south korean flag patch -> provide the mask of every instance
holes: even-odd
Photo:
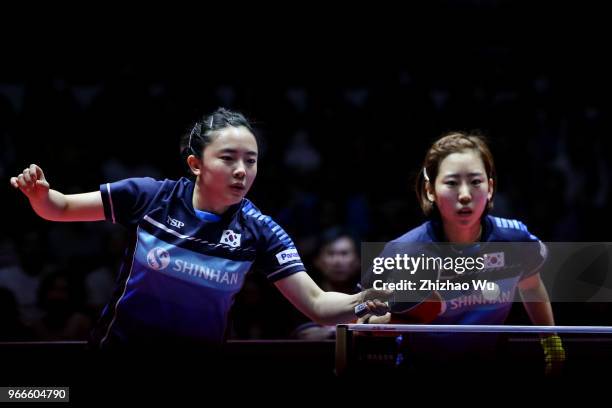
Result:
[[[505,266],[505,263],[504,252],[495,252],[497,253],[484,254],[484,267],[487,269],[501,268]]]
[[[240,246],[241,238],[241,234],[238,234],[231,230],[224,230],[221,237],[220,242],[219,240],[220,243],[228,245],[232,247],[238,247]]]

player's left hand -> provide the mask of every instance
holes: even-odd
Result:
[[[545,376],[557,376],[561,375],[566,358],[566,354],[560,337],[556,334],[551,336],[545,337],[540,340],[543,349],[545,360]]]

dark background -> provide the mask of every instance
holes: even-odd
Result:
[[[21,304],[18,314],[5,312],[4,322],[23,321],[22,329],[5,329],[7,339],[36,338],[26,327],[43,313],[35,297],[45,276],[58,271],[69,277],[71,308],[94,321],[107,295],[125,244],[124,230],[103,223],[56,224],[37,219],[24,197],[9,186],[9,178],[31,163],[40,164],[53,188],[68,194],[96,190],[100,183],[136,176],[175,178],[184,175],[178,147],[179,138],[199,116],[222,106],[241,111],[255,123],[262,153],[257,181],[248,198],[286,229],[309,264],[320,232],[337,225],[351,229],[362,241],[387,241],[424,222],[411,187],[429,144],[447,130],[481,130],[491,142],[499,177],[493,214],[521,220],[543,241],[609,241],[610,186],[609,50],[596,15],[587,5],[562,10],[544,5],[522,9],[505,1],[441,2],[427,11],[432,23],[421,22],[418,14],[380,6],[369,16],[354,17],[352,8],[331,14],[300,7],[276,10],[284,16],[271,22],[223,13],[212,26],[210,14],[193,24],[184,20],[180,31],[158,20],[148,22],[148,31],[132,28],[129,36],[111,36],[113,25],[108,22],[87,41],[78,42],[88,19],[77,21],[79,29],[71,30],[59,23],[23,45],[9,41],[25,33],[27,26],[12,32],[3,54],[0,83],[0,201],[4,210],[0,239],[0,278],[12,282],[2,298],[5,305]],[[234,315],[233,338],[286,338],[299,319],[271,285],[254,275],[239,297]],[[558,323],[603,324],[608,321],[607,305],[593,306],[588,315],[576,316],[571,306],[558,305]],[[20,287],[8,271],[26,276],[27,287]],[[514,321],[525,320],[520,310],[513,313]],[[122,28],[131,25],[128,17],[117,24]]]

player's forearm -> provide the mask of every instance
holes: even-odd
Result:
[[[52,221],[64,221],[63,214],[64,214],[68,204],[66,197],[63,193],[50,189],[47,196],[38,200],[30,200],[30,203],[33,209],[41,218]]]
[[[522,297],[524,306],[530,318],[531,322],[535,325],[555,325],[552,309],[547,292],[543,284],[536,287],[529,289],[523,289],[519,290],[521,297]]]
[[[364,302],[368,312],[379,315],[387,313],[389,309],[387,304],[383,302],[389,298],[391,292],[369,289],[352,295],[336,292],[324,292],[318,287],[306,272],[302,271],[289,276],[275,282],[276,286],[287,299],[299,310],[315,322],[324,325],[328,325],[351,322],[355,320],[355,307]]]
[[[327,325],[345,323],[350,323],[356,319],[354,311],[356,306],[360,304],[363,300],[363,296],[359,294],[350,295],[337,292],[321,292],[313,301],[311,318],[316,322],[323,325]]]

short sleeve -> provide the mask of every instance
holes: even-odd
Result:
[[[548,257],[548,250],[545,244],[534,235],[528,231],[527,227],[523,223],[519,221],[520,228],[525,235],[524,242],[528,242],[528,244],[524,254],[520,254],[523,261],[523,272],[520,280],[522,280],[538,273]]]
[[[161,188],[162,182],[151,178],[130,178],[115,182],[102,184],[100,188],[106,220],[123,225],[127,227],[135,225],[144,216],[145,212]]]
[[[264,216],[259,222],[259,228],[261,228],[261,237],[262,241],[259,246],[257,257],[255,264],[255,269],[262,272],[271,282],[277,281],[288,276],[298,272],[305,271],[305,267],[293,242],[286,232],[268,216]]]

